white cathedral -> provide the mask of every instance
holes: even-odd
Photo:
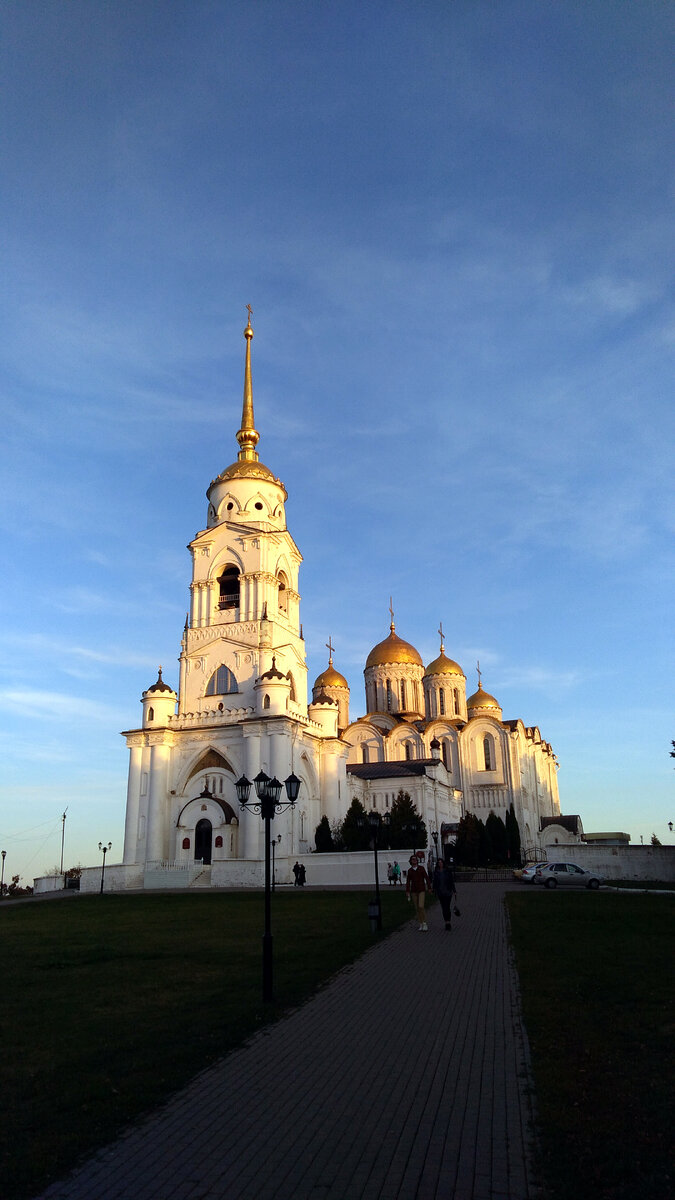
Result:
[[[439,656],[426,666],[416,649],[397,634],[392,610],[389,634],[372,649],[364,666],[366,715],[350,720],[350,686],[334,665],[330,638],[328,666],[315,681],[307,703],[307,667],[300,613],[299,571],[302,557],[286,525],[286,488],[258,457],[251,382],[251,324],[249,311],[246,338],[243,407],[237,459],[208,486],[206,527],[191,541],[190,611],[183,631],[177,692],[160,676],[142,695],[142,727],[124,733],[130,752],[123,865],[116,873],[116,886],[148,886],[162,874],[190,871],[215,886],[258,880],[264,852],[264,823],[257,814],[239,808],[234,783],[244,774],[251,780],[262,770],[282,781],[293,772],[301,781],[298,802],[274,819],[277,859],[288,863],[314,850],[314,832],[324,814],[330,822],[343,818],[355,795],[369,809],[385,814],[401,789],[408,793],[440,845],[450,843],[462,814],[470,811],[485,820],[491,811],[504,818],[512,803],[525,850],[539,847],[542,829],[560,817],[556,756],[536,727],[527,727],[519,720],[504,720],[499,702],[481,686],[467,699],[465,674],[459,664],[446,655],[441,625]]]

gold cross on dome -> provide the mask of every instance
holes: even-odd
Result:
[[[329,641],[325,644],[329,651],[329,665],[332,665],[332,657],[334,648],[332,645],[332,640],[329,635]]]
[[[391,620],[391,624],[393,629],[394,623],[394,613],[392,597],[390,595],[390,602],[389,609]]]
[[[441,654],[444,650],[444,637],[442,627],[442,620],[439,625],[438,633],[440,637],[441,647]]]
[[[482,673],[480,669],[480,665],[478,660],[477,662],[478,685],[479,689],[482,687],[482,682],[481,677]]]
[[[246,306],[248,313],[248,322],[249,326],[251,324],[252,308],[250,304],[247,304]]]

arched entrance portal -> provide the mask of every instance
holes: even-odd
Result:
[[[195,860],[202,860],[205,865],[210,865],[212,860],[212,824],[208,819],[202,818],[197,823],[195,830]]]

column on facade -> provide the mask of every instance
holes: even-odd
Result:
[[[123,862],[128,865],[137,862],[138,834],[142,757],[142,745],[133,745],[130,750],[130,757],[128,779],[127,804],[125,826]]]
[[[157,861],[168,857],[169,849],[169,840],[168,831],[165,827],[167,818],[166,808],[167,786],[170,751],[169,745],[160,743],[152,745],[148,785],[148,823],[146,847],[146,861]]]
[[[239,856],[246,859],[256,859],[260,857],[260,851],[261,839],[260,828],[263,824],[260,815],[247,809],[238,811],[239,823]],[[243,773],[251,782],[261,769],[261,738],[259,730],[245,730],[243,738],[243,756],[244,760]],[[255,786],[252,782],[250,800],[255,800]]]

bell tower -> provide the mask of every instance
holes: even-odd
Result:
[[[299,568],[303,558],[286,526],[285,509],[287,493],[283,483],[260,461],[257,449],[260,435],[255,428],[251,366],[251,342],[254,335],[250,311],[244,334],[246,345],[241,426],[236,435],[239,449],[236,461],[213,480],[207,491],[207,525],[189,545],[192,557],[191,602],[181,645],[178,715],[221,712],[229,715],[234,710],[256,709],[256,681],[273,666],[288,679],[288,715],[307,717],[306,657],[300,622]]]

